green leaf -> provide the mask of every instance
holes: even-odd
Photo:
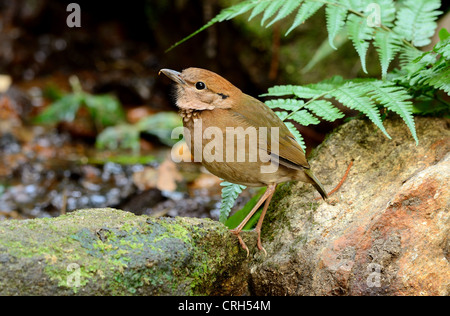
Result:
[[[44,124],[52,124],[64,121],[69,122],[73,121],[84,99],[84,94],[80,94],[68,94],[56,101],[49,105],[44,111],[34,118],[33,123]]]
[[[414,46],[419,47],[425,46],[429,44],[434,33],[437,25],[435,21],[438,15],[442,13],[441,11],[436,11],[441,7],[441,2],[438,0],[405,0],[397,13],[396,25],[394,31],[406,40],[411,42]]]
[[[368,14],[368,17],[375,14],[380,14],[381,24],[384,26],[388,27],[392,27],[395,19],[396,8],[396,4],[391,0],[370,0],[369,3],[373,5],[371,6],[366,6],[366,8],[365,13]],[[373,9],[375,8],[374,4],[378,4],[379,11],[375,12],[374,11]],[[367,9],[372,9],[368,12]]]
[[[339,102],[345,106],[359,111],[363,113],[390,139],[391,138],[383,126],[380,114],[376,106],[372,100],[368,97],[364,95],[365,91],[357,84],[349,82],[343,86],[338,88],[331,92],[331,95],[336,98]]]
[[[328,90],[316,88],[314,85],[305,86],[285,85],[283,86],[275,86],[268,89],[268,93],[260,96],[279,96],[294,95],[300,98],[312,98]]]
[[[233,206],[234,206],[236,200],[239,195],[246,187],[246,186],[231,183],[227,181],[223,181],[220,185],[222,186],[222,200],[220,210],[219,221],[225,224]]]
[[[304,2],[301,6],[295,18],[293,23],[285,35],[287,35],[294,29],[304,22],[318,11],[324,4],[320,2],[310,1],[312,2]]]
[[[280,1],[280,2],[284,2],[283,6],[282,6],[277,15],[266,27],[268,27],[278,21],[284,18],[293,12],[293,10],[299,6],[302,2],[304,0],[288,0],[284,1]]]
[[[265,102],[266,105],[273,109],[274,108],[280,108],[286,110],[291,111],[299,109],[304,106],[304,102],[303,100],[293,99],[273,99],[275,100],[270,100]]]
[[[249,21],[255,17],[256,16],[263,12],[270,3],[273,0],[260,0],[257,5],[254,7],[248,20]]]
[[[136,126],[139,131],[154,135],[158,137],[161,142],[169,146],[173,146],[180,139],[172,139],[172,133],[173,129],[182,126],[182,119],[177,113],[173,112],[159,112],[159,113],[143,118],[136,123]]]
[[[416,132],[414,119],[412,113],[413,109],[413,105],[411,101],[412,97],[407,92],[407,90],[390,82],[376,81],[361,83],[361,89],[365,90],[371,99],[376,101],[397,114],[404,120],[417,144],[419,143]]]
[[[437,43],[433,49],[433,51],[444,56],[447,60],[450,59],[450,34],[448,38],[443,39]]]
[[[326,19],[328,34],[329,43],[332,48],[336,50],[338,48],[334,44],[334,40],[337,35],[341,29],[345,25],[345,21],[347,14],[347,10],[344,8],[336,6],[329,4],[326,8]]]
[[[289,115],[289,113],[285,111],[275,111],[275,113],[283,122]]]
[[[390,63],[395,57],[400,49],[401,48],[397,44],[399,41],[398,35],[397,37],[395,33],[382,30],[378,30],[375,35],[374,44],[378,53],[382,70],[382,79],[386,78],[388,68]]]
[[[261,26],[263,26],[266,21],[276,13],[283,4],[284,1],[272,1],[270,4],[264,11],[263,17],[261,21]]]
[[[296,140],[304,151],[306,151],[306,145],[304,140],[302,136],[293,123],[289,122],[285,122],[285,125],[294,136]]]
[[[208,28],[216,23],[226,21],[224,20],[229,20],[250,10],[255,7],[257,3],[253,0],[246,0],[248,1],[243,1],[237,4],[230,7],[224,9],[210,21],[197,30],[181,40],[177,42],[167,49],[166,52],[171,50],[204,30]]]
[[[84,102],[86,105],[98,129],[102,129],[107,126],[111,126],[125,121],[125,114],[121,105],[119,101],[115,97],[108,95],[95,95],[85,94]]]
[[[439,72],[436,72],[431,76],[424,82],[426,83],[436,88],[436,89],[440,89],[444,91],[449,95],[450,95],[450,66],[447,66],[447,68]]]
[[[348,18],[347,27],[348,35],[352,42],[357,52],[360,57],[362,69],[367,74],[366,63],[366,56],[369,45],[372,38],[373,29],[366,23],[366,20],[354,14],[350,14]]]
[[[312,57],[309,61],[307,65],[300,71],[303,73],[307,73],[323,60],[333,53],[335,50],[330,45],[329,40],[324,40],[317,50],[315,52]],[[347,35],[347,31],[343,28],[334,38],[334,47],[338,48],[348,41]]]
[[[325,120],[332,122],[345,116],[343,113],[330,102],[326,100],[314,100],[305,107],[316,115],[321,117]]]
[[[267,188],[261,188],[245,205],[243,208],[237,211],[231,216],[228,219],[225,224],[229,229],[233,229],[237,227],[245,218],[250,212],[257,203]],[[247,230],[252,228],[255,224],[255,222],[259,219],[260,211],[257,211],[247,223],[242,230]]]
[[[318,119],[306,110],[299,110],[289,116],[289,118],[295,121],[304,126],[312,125],[316,125],[320,123],[320,120]]]
[[[443,41],[449,38],[450,38],[450,34],[446,28],[442,28],[442,30],[441,28],[438,34],[441,41]]]
[[[96,147],[99,149],[106,149],[115,150],[119,148],[126,149],[131,149],[134,153],[138,153],[140,148],[139,138],[140,132],[134,125],[126,124],[122,124],[118,125],[105,128],[96,138]]]

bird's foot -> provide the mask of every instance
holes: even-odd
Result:
[[[267,252],[262,245],[261,240],[261,235],[260,237],[261,231],[262,230],[255,228],[255,232],[256,231],[258,236],[257,239],[257,247],[261,252],[262,250],[267,258]]]
[[[245,251],[246,249],[247,255],[248,258],[249,254],[249,250],[245,243],[240,235],[240,229],[239,231],[235,229],[231,230],[231,231],[238,239],[241,246]]]

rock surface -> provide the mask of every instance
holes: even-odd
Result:
[[[253,294],[262,295],[450,295],[450,214],[449,210],[450,164],[450,139],[449,122],[443,119],[427,118],[416,118],[416,125],[420,143],[417,147],[403,122],[399,120],[387,120],[385,126],[393,140],[387,140],[374,126],[355,119],[335,131],[315,153],[312,163],[313,171],[330,191],[344,175],[349,164],[353,161],[348,177],[341,188],[329,199],[329,203],[314,201],[311,187],[301,184],[285,185],[281,187],[271,206],[266,224],[263,228],[263,241],[270,257],[265,258],[259,257],[250,264],[250,283]]]
[[[229,276],[231,271],[238,272],[245,255],[241,254],[234,238],[230,235],[225,227],[217,222],[190,218],[167,218],[157,219],[113,209],[85,209],[55,218],[28,220],[13,220],[0,223],[0,295],[177,295],[201,295],[222,294],[225,288],[229,294],[245,285],[245,278],[234,278]]]
[[[264,255],[254,247],[256,236],[252,233],[242,234],[252,253],[247,260],[235,237],[221,224],[210,220],[187,218],[153,218],[111,209],[85,209],[56,218],[0,222],[0,295],[72,295],[132,294],[143,295],[220,295],[224,294],[279,295],[450,295],[450,214],[449,210],[450,164],[450,133],[448,120],[433,118],[415,118],[420,144],[416,146],[404,123],[399,120],[388,120],[383,123],[393,140],[388,139],[368,121],[353,120],[336,130],[315,152],[310,161],[315,173],[329,191],[336,186],[352,161],[348,177],[339,190],[326,203],[317,199],[318,195],[311,186],[299,183],[288,183],[280,185],[273,199],[262,230],[262,239],[269,256]]]

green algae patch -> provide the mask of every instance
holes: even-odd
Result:
[[[0,223],[0,280],[7,285],[0,289],[0,295],[22,294],[51,295],[105,295],[209,295],[223,292],[223,285],[234,272],[240,270],[244,252],[240,253],[235,239],[221,223],[205,219],[183,218],[155,218],[140,216],[114,209],[82,209],[57,218],[19,221],[15,220]]]

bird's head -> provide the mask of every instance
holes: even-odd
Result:
[[[199,110],[212,110],[216,108],[226,109],[231,108],[236,99],[242,94],[241,90],[222,77],[213,72],[204,69],[196,68],[187,68],[180,72],[168,69],[161,69],[160,72],[164,74],[176,83],[176,103],[178,107],[182,109]]]

